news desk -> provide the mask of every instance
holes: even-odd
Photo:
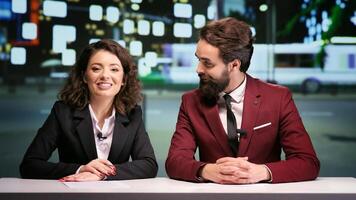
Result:
[[[314,181],[309,181],[292,183],[274,184],[263,183],[246,185],[223,185],[211,183],[194,183],[174,180],[162,177],[157,178],[119,181],[107,181],[76,183],[65,184],[55,180],[39,180],[12,178],[0,178],[0,199],[8,200],[15,199],[37,200],[46,199],[57,199],[62,200],[83,199],[88,200],[95,199],[104,200],[108,199],[123,200],[136,200],[140,199],[147,200],[158,200],[162,199],[175,200],[209,200],[258,199],[286,199],[290,200],[299,199],[330,199],[341,200],[345,199],[356,200],[356,178],[347,177],[339,178],[319,178]]]

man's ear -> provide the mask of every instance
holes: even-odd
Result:
[[[232,70],[236,70],[240,71],[241,61],[239,59],[235,59],[229,63],[230,67],[228,67]]]

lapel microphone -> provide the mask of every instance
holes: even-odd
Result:
[[[236,133],[232,136],[234,137],[228,138],[228,141],[234,155],[234,156],[238,155],[239,148],[240,142],[241,137],[245,137],[247,135],[247,131],[246,131],[242,129],[236,129]]]
[[[98,133],[97,134],[97,138],[100,140],[98,141],[102,141],[106,139],[108,137],[102,136],[104,135],[100,132]]]
[[[246,131],[241,129],[237,129],[236,131],[237,135],[237,141],[240,142],[240,138],[246,136],[247,134],[247,132]]]

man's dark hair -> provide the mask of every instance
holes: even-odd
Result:
[[[235,59],[239,59],[241,63],[240,71],[245,72],[248,70],[253,52],[253,45],[254,39],[249,25],[242,21],[230,17],[210,22],[200,30],[200,38],[206,41],[213,46],[219,48],[220,56],[223,60],[225,64],[227,64]]]

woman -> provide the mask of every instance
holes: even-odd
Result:
[[[20,166],[20,173],[23,178],[56,179],[63,181],[79,181],[112,180],[144,178],[156,177],[158,168],[153,149],[143,124],[141,107],[136,104],[141,100],[140,85],[137,76],[137,68],[127,50],[112,40],[102,40],[86,47],[80,56],[68,79],[67,83],[58,95],[59,100],[54,105],[48,118],[40,129],[27,151]],[[48,161],[54,149],[58,149],[59,163],[53,163]]]

